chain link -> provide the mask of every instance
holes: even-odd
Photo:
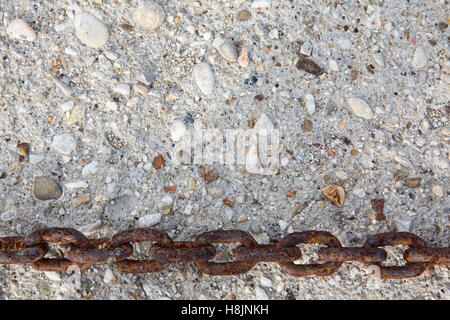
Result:
[[[0,264],[27,264],[37,271],[67,271],[70,267],[78,266],[83,272],[96,263],[109,263],[115,266],[119,271],[129,273],[142,273],[161,272],[168,264],[192,262],[203,273],[211,275],[232,275],[245,273],[261,262],[274,262],[279,264],[282,272],[295,277],[316,276],[328,276],[338,271],[344,262],[357,262],[380,268],[380,278],[395,279],[418,277],[431,265],[450,265],[450,247],[431,248],[423,240],[412,233],[400,232],[382,233],[370,236],[361,247],[343,247],[338,239],[327,231],[307,231],[288,234],[275,244],[259,244],[249,233],[239,230],[217,230],[203,233],[193,241],[173,241],[165,232],[153,229],[143,228],[130,229],[117,233],[111,238],[89,239],[80,232],[71,228],[49,228],[37,230],[25,237],[0,237]],[[310,264],[294,264],[303,256],[298,244],[321,244],[326,246],[318,249],[318,257],[324,263]],[[403,255],[406,264],[398,266],[386,266],[381,264],[387,260],[387,253],[382,247],[399,245],[408,246]],[[225,262],[213,262],[217,255],[214,243],[222,244],[235,243],[241,244],[232,250],[232,255],[235,261]],[[133,254],[133,243],[148,242],[152,244],[148,251],[149,260],[135,260],[129,259]],[[45,258],[49,251],[49,243],[62,243],[64,257]]]

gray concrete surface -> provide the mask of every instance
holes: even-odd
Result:
[[[263,8],[252,7],[252,1],[161,1],[157,19],[147,25],[133,14],[139,5],[135,0],[52,1],[0,0],[0,195],[0,235],[25,235],[39,227],[64,226],[89,231],[91,237],[112,236],[117,231],[146,224],[168,232],[174,240],[191,240],[202,232],[219,228],[249,230],[259,242],[276,241],[291,231],[326,230],[336,235],[345,246],[361,245],[370,234],[391,231],[412,231],[433,246],[449,246],[449,100],[448,1],[361,0],[357,1],[257,1]],[[224,299],[234,296],[241,299],[450,299],[449,267],[436,266],[417,278],[406,280],[381,280],[369,274],[363,264],[347,263],[332,277],[294,278],[281,273],[277,264],[261,263],[244,276],[214,277],[203,275],[191,264],[172,265],[160,273],[144,275],[121,274],[111,267],[99,265],[80,275],[37,272],[26,266],[0,265],[1,299]],[[249,174],[244,165],[211,165],[219,179],[205,184],[199,164],[175,165],[169,156],[175,145],[170,124],[179,119],[192,131],[194,120],[209,129],[245,129],[264,113],[281,134],[279,172],[275,175]],[[227,61],[212,44],[218,34],[233,41],[238,55],[244,46],[249,51],[249,65]],[[193,76],[194,65],[207,61],[216,80],[210,95],[199,88]],[[293,61],[301,52],[325,71],[319,78],[296,68]],[[334,183],[345,189],[344,205],[337,207],[322,195],[323,188]],[[371,199],[384,198],[386,220],[377,220],[371,206]],[[389,247],[389,263],[400,263],[401,249]],[[34,187],[36,177],[44,176],[54,180],[43,189]],[[301,246],[304,256],[317,258],[317,246]],[[77,18],[84,11],[98,18],[77,26]],[[167,165],[155,170],[152,160],[161,154]],[[20,159],[19,143],[29,143],[29,154]],[[164,192],[166,186],[177,186],[175,193]],[[222,203],[225,198],[233,202],[232,208]],[[352,97],[365,101],[351,105]],[[145,245],[138,246],[143,257]]]

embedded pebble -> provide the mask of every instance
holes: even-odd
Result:
[[[154,30],[161,26],[165,20],[166,14],[163,8],[159,4],[154,1],[146,0],[147,1],[142,1],[140,5],[134,10],[132,17],[133,21],[136,26],[144,28],[150,30]]]
[[[97,172],[99,164],[97,160],[96,162],[95,160],[91,162],[90,163],[83,167],[82,172],[82,176],[84,177],[88,177],[91,175],[95,175],[96,171]]]
[[[420,46],[415,49],[415,50],[412,61],[412,66],[417,69],[422,68],[424,68],[427,64],[428,56],[424,48]]]
[[[69,100],[69,101],[64,102],[59,106],[63,112],[65,112],[69,111],[74,108],[75,104],[74,102]]]
[[[107,268],[105,271],[103,278],[103,280],[105,283],[109,283],[114,280],[114,276],[113,273],[110,268]]]
[[[56,181],[49,177],[43,176],[35,178],[33,190],[34,194],[37,199],[45,201],[48,200],[52,200],[60,198],[62,194],[62,190]]]
[[[336,177],[342,180],[346,180],[348,177],[347,173],[345,171],[341,170],[337,170],[335,173]]]
[[[327,198],[334,204],[338,207],[342,207],[345,197],[345,193],[344,189],[340,186],[336,185],[329,185],[322,191],[323,195]]]
[[[412,162],[405,157],[401,155],[395,155],[394,158],[395,161],[400,164],[408,168],[413,168],[413,166]]]
[[[251,174],[263,174],[264,170],[259,160],[258,151],[257,147],[255,145],[251,145],[246,155],[246,171]]]
[[[69,55],[73,57],[77,56],[78,55],[78,51],[75,49],[70,47],[66,47],[64,50],[65,54]]]
[[[173,141],[178,142],[184,136],[188,133],[186,126],[183,121],[177,120],[173,122],[170,128],[171,138]]]
[[[380,53],[374,53],[373,56],[375,62],[378,66],[383,67],[385,66],[385,63],[383,55]]]
[[[354,113],[358,116],[368,120],[373,118],[373,113],[370,107],[364,100],[357,98],[348,98],[348,103]]]
[[[100,228],[101,224],[101,220],[99,219],[98,219],[93,223],[92,223],[84,225],[77,227],[78,232],[79,231],[86,236],[90,236],[93,234]]]
[[[251,13],[248,11],[244,9],[239,11],[238,11],[236,15],[237,19],[241,21],[246,21],[250,19],[251,17]]]
[[[156,213],[152,214],[146,215],[138,219],[138,224],[143,227],[150,227],[155,225],[159,223],[161,219],[162,215],[159,213]]]
[[[122,84],[118,84],[113,87],[113,91],[119,94],[126,96],[130,95],[131,89],[129,85],[128,84],[120,83]]]
[[[338,65],[336,61],[332,60],[329,61],[329,66],[330,70],[337,72],[341,71],[340,70]]]
[[[16,19],[12,21],[11,21],[8,26],[6,30],[7,35],[14,39],[28,41],[34,41],[36,38],[36,34],[34,31],[25,20],[21,19]]]
[[[70,133],[65,133],[54,136],[53,139],[51,146],[53,148],[60,153],[64,155],[70,155],[72,151],[76,149],[77,145],[75,140]]]
[[[214,91],[215,79],[213,72],[209,64],[205,62],[202,62],[194,67],[193,72],[193,76],[196,83],[202,93],[206,95],[209,95]]]
[[[133,87],[135,93],[139,94],[143,96],[145,96],[147,95],[149,91],[147,87],[143,85],[139,84],[135,84]]]
[[[266,8],[270,6],[272,4],[273,0],[254,0],[251,6],[253,8]]]
[[[43,161],[45,158],[44,156],[36,154],[32,154],[29,156],[29,160],[31,164],[37,164]]]
[[[64,185],[66,189],[74,190],[76,189],[87,188],[88,186],[88,184],[86,182],[82,181],[76,181],[74,182],[69,182]]]
[[[58,282],[62,281],[60,274],[60,272],[50,271],[44,271],[45,276],[50,280],[53,281]]]
[[[364,190],[365,189],[360,188],[356,188],[353,190],[353,194],[362,199],[363,198],[364,198],[366,194]]]
[[[269,33],[269,37],[272,39],[278,39],[279,37],[279,30],[276,28],[272,29]]]
[[[15,218],[16,214],[17,214],[16,210],[12,209],[4,212],[0,215],[0,219],[3,221],[9,221]]]
[[[311,94],[306,94],[304,98],[305,104],[306,109],[309,115],[315,114],[314,113],[316,108],[315,99],[314,101],[314,96]]]
[[[75,30],[76,35],[81,42],[85,45],[92,48],[97,48],[101,47],[106,44],[108,40],[109,34],[107,27],[97,18],[93,15],[88,13],[81,13],[76,15],[74,20]]]
[[[312,43],[309,41],[307,41],[301,46],[300,53],[306,56],[311,56],[313,48]]]
[[[420,187],[421,182],[421,178],[412,178],[405,180],[405,186],[409,188],[416,188]]]
[[[244,68],[248,67],[249,63],[248,49],[245,46],[241,51],[238,58],[238,62],[242,68]]]
[[[86,204],[90,202],[90,195],[88,192],[77,197],[72,200],[73,207],[75,208],[83,204]]]
[[[253,129],[259,133],[259,134],[264,135],[270,134],[270,130],[274,130],[274,126],[272,122],[269,118],[265,113],[261,113],[260,117],[258,119],[255,124]]]
[[[212,46],[218,51],[220,55],[228,61],[233,62],[237,61],[238,58],[235,46],[231,40],[227,39],[220,35],[218,35],[214,40]]]
[[[442,186],[438,185],[433,185],[432,188],[432,193],[438,197],[443,197],[444,195],[444,190]]]
[[[309,132],[313,130],[313,124],[311,120],[307,119],[302,122],[301,127],[302,132]]]
[[[105,104],[105,108],[109,111],[117,111],[118,109],[118,104],[114,101],[107,101]]]

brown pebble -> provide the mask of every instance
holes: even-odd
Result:
[[[29,143],[21,143],[17,146],[20,151],[21,151],[24,156],[28,156],[29,155],[29,151],[30,145]]]
[[[86,193],[77,197],[72,200],[72,203],[74,207],[77,207],[83,204],[89,203],[90,201],[90,194],[88,193]]]
[[[421,182],[421,178],[412,178],[405,181],[405,186],[409,188],[416,188],[420,187]]]
[[[299,69],[311,74],[318,76],[323,75],[324,71],[321,67],[311,60],[307,58],[303,57],[297,57],[294,61],[294,65]]]
[[[385,200],[383,199],[372,199],[371,201],[372,209],[374,210],[375,214],[375,219],[379,221],[386,220],[386,217],[384,213],[384,204]]]
[[[251,13],[248,11],[244,9],[239,11],[238,11],[236,15],[237,19],[241,21],[246,21],[250,19],[251,17]]]
[[[262,94],[258,94],[255,96],[255,100],[260,101],[262,101],[264,99],[264,95]]]
[[[47,200],[52,200],[60,198],[62,194],[62,190],[55,180],[48,177],[42,176],[35,179],[34,184],[33,190],[34,194],[37,199],[46,201]]]
[[[341,207],[342,206],[344,201],[345,195],[344,189],[340,186],[336,185],[329,185],[324,189],[322,193],[326,197],[334,204],[339,207]]]
[[[408,173],[401,170],[395,170],[397,171],[393,172],[393,177],[395,181],[398,181],[403,180],[408,177]]]
[[[164,187],[164,192],[169,193],[174,193],[176,191],[177,187],[178,186],[174,185],[172,186],[168,186]]]
[[[213,181],[218,179],[218,177],[216,173],[209,167],[205,165],[203,165],[201,166],[202,172],[202,176],[205,183],[207,184]]]
[[[153,165],[153,166],[155,169],[159,169],[165,166],[165,161],[162,155],[158,155],[158,156],[154,158]]]
[[[227,199],[223,199],[223,200],[222,202],[229,207],[233,207],[234,205],[235,204],[231,201]]]
[[[291,198],[294,197],[294,193],[292,193],[292,192],[288,190],[286,193],[286,197],[287,197]]]
[[[311,120],[307,119],[306,120],[305,119],[301,125],[301,128],[303,132],[308,132],[312,130],[313,128],[313,124]]]

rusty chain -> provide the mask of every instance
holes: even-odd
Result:
[[[83,272],[92,265],[98,263],[108,263],[114,265],[119,271],[129,273],[149,273],[162,271],[169,263],[191,262],[203,273],[211,275],[232,275],[245,273],[252,269],[258,262],[277,262],[283,272],[294,277],[315,276],[328,276],[338,271],[344,262],[358,262],[379,268],[379,277],[387,279],[399,279],[417,277],[432,265],[450,265],[450,248],[435,248],[427,246],[424,241],[412,233],[402,232],[381,233],[369,237],[362,247],[343,247],[338,239],[327,231],[312,231],[296,232],[286,235],[276,244],[259,244],[249,233],[239,230],[217,230],[203,233],[193,241],[173,241],[165,232],[153,229],[143,228],[130,229],[118,233],[111,238],[89,239],[80,232],[71,228],[49,228],[38,230],[24,237],[0,237],[0,264],[26,264],[39,271],[66,271],[72,266],[78,266]],[[293,263],[303,257],[298,244],[321,244],[326,246],[318,249],[318,257],[324,263],[304,264]],[[386,266],[382,264],[388,256],[383,246],[408,246],[403,255],[406,264],[398,266]],[[216,257],[216,250],[213,243],[240,243],[232,252],[235,261],[222,263],[210,261]],[[148,252],[149,260],[130,260],[134,252],[132,243],[151,242]],[[62,243],[64,258],[45,258],[49,251],[49,243]]]

